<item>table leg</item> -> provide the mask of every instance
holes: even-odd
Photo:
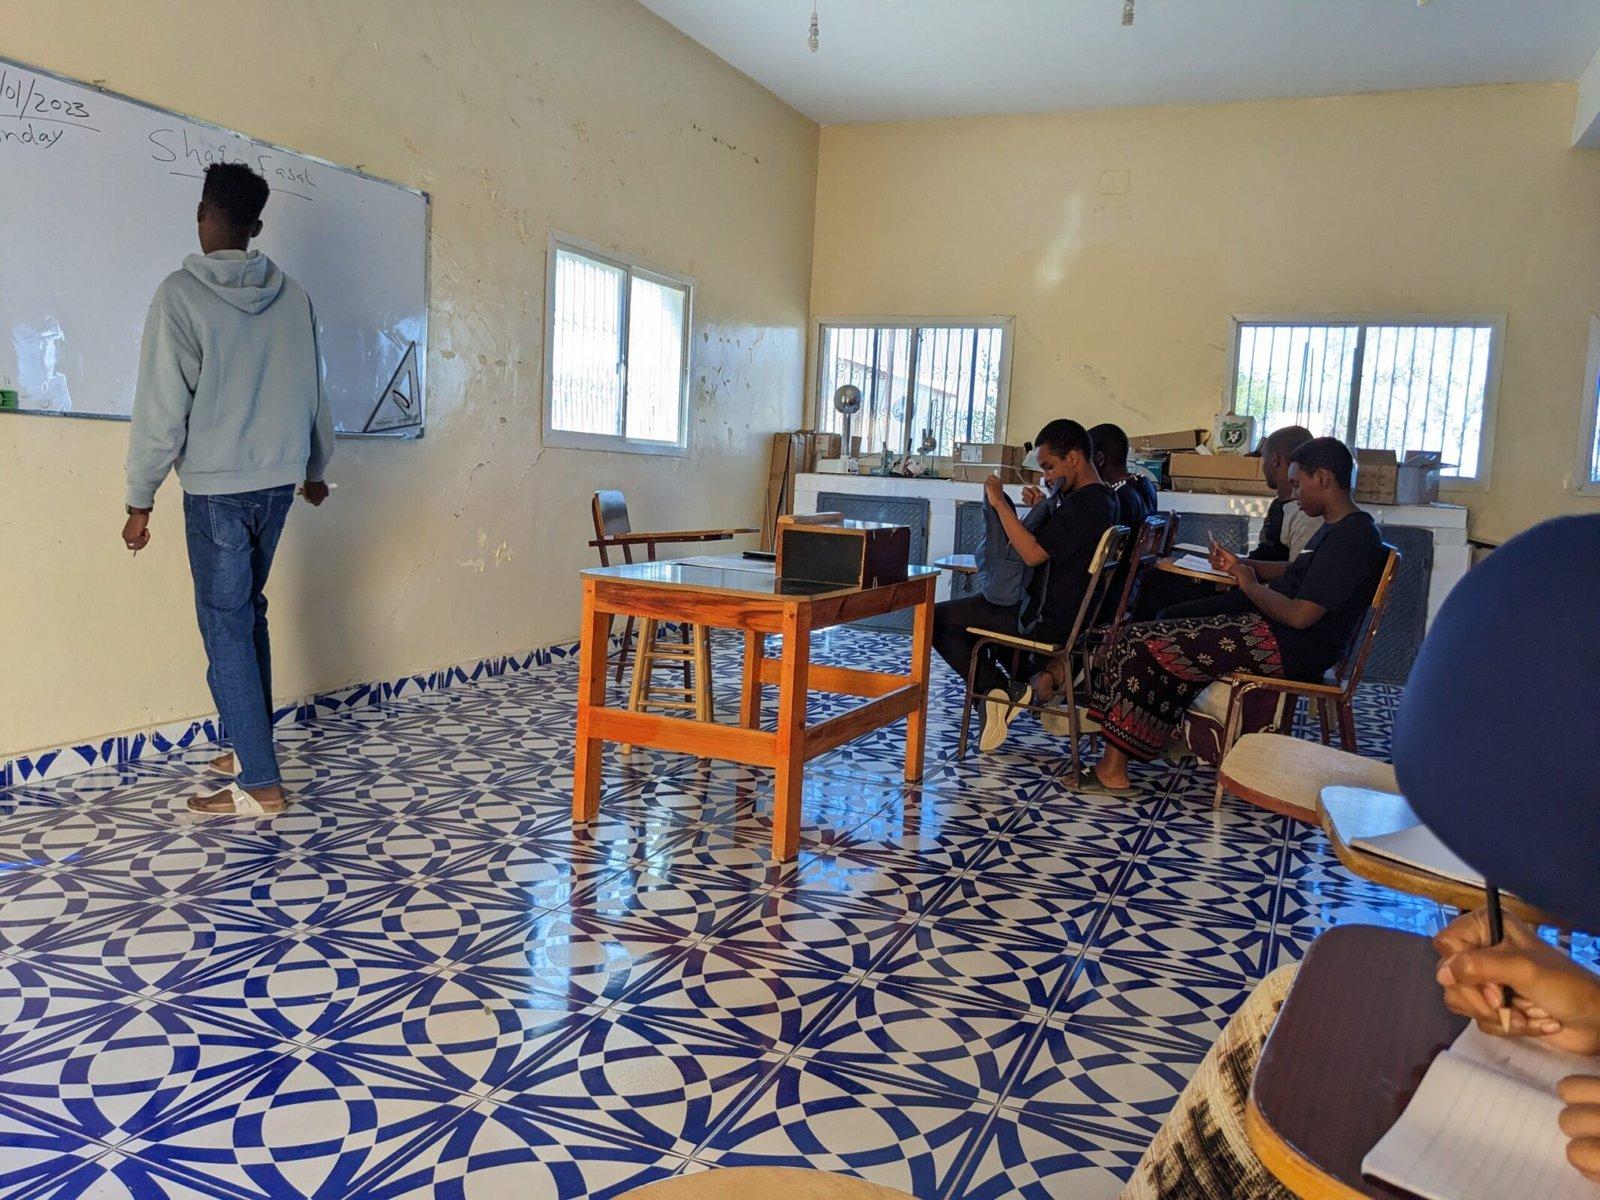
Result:
[[[581,630],[573,814],[574,821],[592,821],[598,814],[602,760],[602,740],[589,735],[593,709],[605,707],[607,634],[612,614],[596,611],[593,584],[586,581],[584,589],[583,614]]]
[[[808,689],[809,648],[809,629],[800,613],[792,607],[784,613],[782,628],[783,656],[780,671],[773,846],[774,857],[779,860],[794,858],[798,848],[801,803],[805,757],[805,727]]]
[[[928,702],[931,665],[931,654],[934,614],[933,587],[930,582],[923,600],[915,606],[911,653],[910,674],[920,693],[917,705],[907,716],[907,727],[904,777],[907,783],[921,782],[924,771]]]
[[[762,693],[761,670],[764,654],[765,634],[746,629],[744,642],[743,682],[741,696],[741,725],[746,728],[755,729],[760,727]]]

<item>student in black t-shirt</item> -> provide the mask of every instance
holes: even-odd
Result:
[[[1020,605],[1000,606],[979,595],[942,602],[935,607],[933,646],[943,660],[965,680],[977,640],[967,629],[975,627],[1055,643],[1067,636],[1088,583],[1088,565],[1105,530],[1116,522],[1117,500],[1096,471],[1090,437],[1079,423],[1062,419],[1049,422],[1035,439],[1038,461],[1047,483],[1056,485],[1048,495],[1028,488],[1023,499],[1049,506],[1041,524],[1030,518],[1026,529],[995,475],[985,481],[985,498],[998,515],[1008,540],[1033,571],[1025,598]],[[1033,664],[1025,662],[1017,680],[1010,679],[997,655],[989,653],[979,661],[975,678],[984,718],[979,747],[988,752],[1001,743],[1018,704],[1028,704],[1032,695],[1026,681]]]
[[[1129,440],[1125,432],[1113,423],[1101,423],[1088,431],[1094,450],[1095,464],[1103,481],[1112,489],[1117,499],[1119,516],[1117,523],[1126,526],[1136,535],[1145,517],[1157,510],[1157,490],[1154,483],[1146,476],[1128,471]]]
[[[1126,769],[1130,760],[1151,760],[1163,750],[1190,703],[1206,685],[1235,671],[1313,681],[1338,660],[1371,600],[1388,555],[1370,515],[1358,509],[1349,494],[1354,463],[1350,451],[1335,438],[1315,438],[1290,455],[1294,496],[1308,514],[1325,522],[1294,562],[1250,562],[1214,544],[1212,566],[1233,575],[1248,612],[1157,621],[1132,627],[1111,653],[1088,714],[1101,725],[1108,747],[1099,764],[1079,782],[1083,790],[1114,795],[1133,795]]]
[[[1317,520],[1302,513],[1293,497],[1293,488],[1289,476],[1290,457],[1295,449],[1312,439],[1312,433],[1301,425],[1281,427],[1263,439],[1258,449],[1266,483],[1277,491],[1264,517],[1257,548],[1248,555],[1250,563],[1285,562],[1303,548],[1303,526]],[[1233,587],[1219,593],[1215,585],[1166,572],[1149,572],[1143,581],[1133,607],[1133,617],[1140,621],[1223,614],[1250,610]],[[1288,521],[1294,532],[1286,529],[1286,509],[1293,504]]]

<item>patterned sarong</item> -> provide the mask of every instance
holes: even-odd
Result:
[[[1208,684],[1236,671],[1278,677],[1284,674],[1281,650],[1268,622],[1258,613],[1154,621],[1129,627],[1111,652],[1097,682],[1099,693],[1089,707],[1089,716],[1100,723],[1106,739],[1137,761],[1154,759],[1165,748],[1190,704]]]

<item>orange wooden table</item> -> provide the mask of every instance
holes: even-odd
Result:
[[[608,741],[775,768],[776,776],[773,852],[777,859],[793,858],[798,848],[801,787],[805,762],[871,731],[906,717],[905,780],[919,782],[923,771],[936,568],[912,565],[906,582],[867,589],[778,582],[771,571],[745,570],[663,561],[582,570],[584,595],[573,813],[575,823],[598,816],[603,744]],[[608,707],[605,703],[606,648],[611,619],[632,616],[743,630],[745,646],[740,725],[734,726]],[[915,610],[908,675],[810,664],[810,637],[817,630],[908,608]],[[806,720],[806,696],[811,689],[866,698],[863,705],[810,726]],[[780,689],[776,730],[760,729],[761,687],[773,683]],[[782,634],[782,658],[764,657],[764,635]]]

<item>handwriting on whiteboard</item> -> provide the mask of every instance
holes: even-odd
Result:
[[[0,146],[11,145],[29,146],[42,150],[53,149],[72,127],[99,133],[90,122],[93,117],[84,101],[68,98],[57,86],[46,80],[6,68],[0,70]]]
[[[200,177],[206,166],[219,162],[242,162],[263,174],[276,192],[311,201],[319,185],[314,168],[297,157],[278,154],[237,135],[218,134],[213,137],[189,127],[175,125],[152,130],[148,135],[150,160],[169,167],[169,174]],[[88,100],[75,98],[56,81],[7,67],[0,69],[0,146],[30,147],[40,151],[52,150],[72,129],[99,135]]]

